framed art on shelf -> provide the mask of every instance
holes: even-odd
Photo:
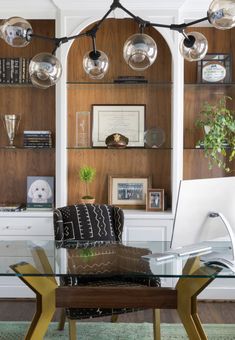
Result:
[[[94,147],[106,147],[105,141],[108,136],[117,133],[121,134],[129,139],[128,147],[144,147],[145,116],[145,105],[92,105],[92,143]]]
[[[108,185],[109,183],[109,204],[119,206],[123,208],[145,208],[146,204],[146,197],[148,188],[151,184],[151,177],[134,177],[114,176],[110,175]]]
[[[164,211],[164,189],[152,189],[152,188],[147,190],[147,195],[146,210],[149,211]]]
[[[50,176],[28,176],[27,179],[27,210],[52,210],[54,206],[54,177]]]
[[[198,83],[230,83],[231,81],[231,74],[232,76],[231,67],[231,58],[230,54],[214,53],[208,53],[202,60],[198,61]]]

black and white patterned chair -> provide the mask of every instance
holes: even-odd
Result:
[[[115,260],[116,272],[123,272],[123,266],[128,270],[129,267],[133,272],[133,264],[139,263],[134,258],[146,254],[147,249],[127,247],[115,243],[121,241],[124,222],[124,215],[121,208],[109,205],[87,204],[79,204],[62,207],[54,210],[54,225],[55,237],[57,248],[73,248],[79,245],[78,256],[74,260],[74,254],[72,260],[69,256],[69,249],[68,252],[68,262],[71,272],[78,273],[80,269],[84,274],[84,263],[79,252],[89,249],[89,240],[92,245],[97,244],[94,252],[90,252],[89,257],[89,274],[91,274],[91,268],[93,268],[93,273],[98,274],[106,273],[113,269],[113,264]],[[116,315],[129,312],[136,311],[137,309],[124,309],[70,308],[66,308],[66,315],[69,321],[70,335],[70,339],[76,338],[76,325],[75,320],[110,315],[112,316],[112,321],[115,321]],[[69,275],[65,278],[61,279],[61,285],[115,285],[141,285],[160,286],[160,280],[156,279],[147,281],[143,279],[134,280],[114,280],[107,279],[99,280],[95,279],[83,280]],[[148,263],[143,261],[142,265],[134,268],[135,271],[144,272],[148,269]],[[60,329],[63,329],[63,323],[60,323]],[[116,259],[121,258],[121,263]],[[109,251],[107,253],[107,243]]]

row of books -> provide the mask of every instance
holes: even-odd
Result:
[[[52,146],[52,134],[50,130],[26,130],[28,131],[24,131],[23,136],[24,136],[23,139],[24,147],[27,148],[51,148]]]
[[[31,80],[29,74],[29,67],[30,59],[28,59],[20,57],[21,58],[0,58],[0,84],[24,84],[31,83]]]

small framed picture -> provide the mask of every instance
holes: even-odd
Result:
[[[151,184],[151,177],[127,177],[113,176],[109,176],[109,204],[113,205],[117,205],[123,208],[145,208],[146,204],[146,197],[148,188]]]
[[[231,81],[231,74],[232,76],[231,67],[231,58],[230,54],[214,53],[208,53],[202,60],[198,61],[198,82],[201,83],[230,83]]]
[[[52,210],[54,205],[54,177],[50,176],[28,176],[27,179],[27,210]]]
[[[164,211],[164,189],[154,189],[150,188],[152,189],[148,189],[147,193],[147,197],[146,210],[151,211]]]

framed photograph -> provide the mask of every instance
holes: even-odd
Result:
[[[39,209],[44,210],[52,210],[54,205],[54,177],[48,176],[28,176],[27,179],[27,210],[35,210]]]
[[[148,188],[151,184],[151,177],[131,177],[109,176],[109,204],[119,206],[123,208],[145,208],[146,204],[146,197]]]
[[[129,140],[127,147],[144,147],[145,116],[145,105],[92,105],[92,142],[93,146],[98,147],[106,147],[105,140],[111,134],[117,133],[121,134],[128,138]]]
[[[224,54],[218,53],[216,54],[212,53],[208,53],[202,60],[198,61],[198,82],[201,83],[230,83],[231,81],[231,58],[230,54]]]
[[[147,197],[146,210],[151,211],[164,211],[164,189],[152,189],[152,188],[147,190]]]

